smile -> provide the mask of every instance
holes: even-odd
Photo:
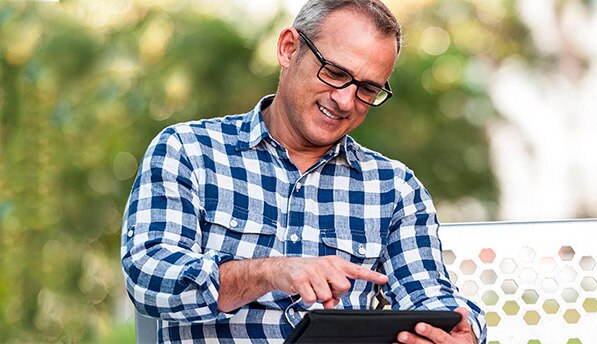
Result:
[[[319,108],[322,113],[328,117],[335,120],[340,120],[344,118],[342,117],[336,116],[334,115],[322,106],[320,104]]]

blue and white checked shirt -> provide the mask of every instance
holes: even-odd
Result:
[[[121,255],[129,295],[140,312],[159,318],[159,342],[186,343],[203,342],[248,343],[283,342],[306,311],[323,307],[318,303],[308,306],[279,291],[274,291],[231,313],[220,312],[217,308],[219,285],[218,265],[228,260],[283,256],[307,257],[335,255],[388,275],[389,281],[382,290],[394,309],[452,309],[462,304],[471,310],[469,318],[477,335],[485,342],[485,322],[483,313],[476,305],[462,297],[448,278],[442,261],[436,213],[429,194],[409,169],[401,163],[359,146],[351,137],[346,136],[303,175],[293,164],[286,150],[270,136],[262,118],[261,109],[271,102],[271,96],[262,99],[253,110],[245,114],[178,124],[165,129],[152,141],[140,166],[124,215]],[[373,283],[356,280],[337,308],[364,309],[370,308],[376,292]]]

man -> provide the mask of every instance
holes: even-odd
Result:
[[[225,342],[280,342],[289,335],[305,311],[318,308],[369,309],[379,286],[394,309],[457,309],[464,317],[450,334],[422,323],[417,325],[416,333],[397,333],[397,341],[404,343],[428,343],[423,336],[437,343],[471,343],[485,340],[485,324],[482,311],[457,293],[442,264],[436,214],[427,191],[404,165],[360,146],[347,134],[364,120],[370,106],[379,106],[392,95],[388,81],[400,49],[400,29],[393,15],[379,0],[307,1],[292,26],[281,31],[276,51],[281,70],[276,96],[264,97],[250,113],[175,125],[164,130],[152,141],[139,170],[124,216],[122,258],[129,294],[139,311],[160,319],[159,340],[166,342],[216,341]]]

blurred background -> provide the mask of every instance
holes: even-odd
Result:
[[[140,160],[151,139],[165,126],[178,122],[249,111],[263,95],[275,92],[278,72],[274,54],[278,31],[289,24],[304,1],[112,0],[14,1],[0,2],[0,343],[40,342],[133,342],[134,332],[131,307],[125,294],[119,259],[120,225],[122,212]],[[433,195],[442,222],[561,219],[597,216],[597,134],[597,0],[386,0],[404,27],[404,48],[391,82],[396,96],[379,109],[373,109],[364,124],[352,134],[361,144],[410,165]]]

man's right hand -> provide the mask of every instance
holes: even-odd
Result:
[[[323,256],[321,257],[278,257],[228,261],[220,266],[220,294],[218,300],[218,308],[223,312],[231,311],[255,300],[267,292],[278,290],[290,295],[300,295],[305,303],[314,303],[318,301],[323,303],[324,308],[333,308],[338,304],[341,297],[345,295],[351,286],[349,279],[359,279],[368,281],[378,284],[385,284],[388,280],[387,276],[350,262],[337,256]]]
[[[337,256],[324,256],[309,258],[272,258],[270,274],[268,279],[272,290],[279,290],[290,295],[299,294],[305,303],[311,304],[318,301],[323,303],[324,308],[332,308],[339,303],[339,299],[347,293],[351,286],[349,279],[357,279],[366,280],[378,284],[385,284],[388,280],[387,276],[350,262]]]

